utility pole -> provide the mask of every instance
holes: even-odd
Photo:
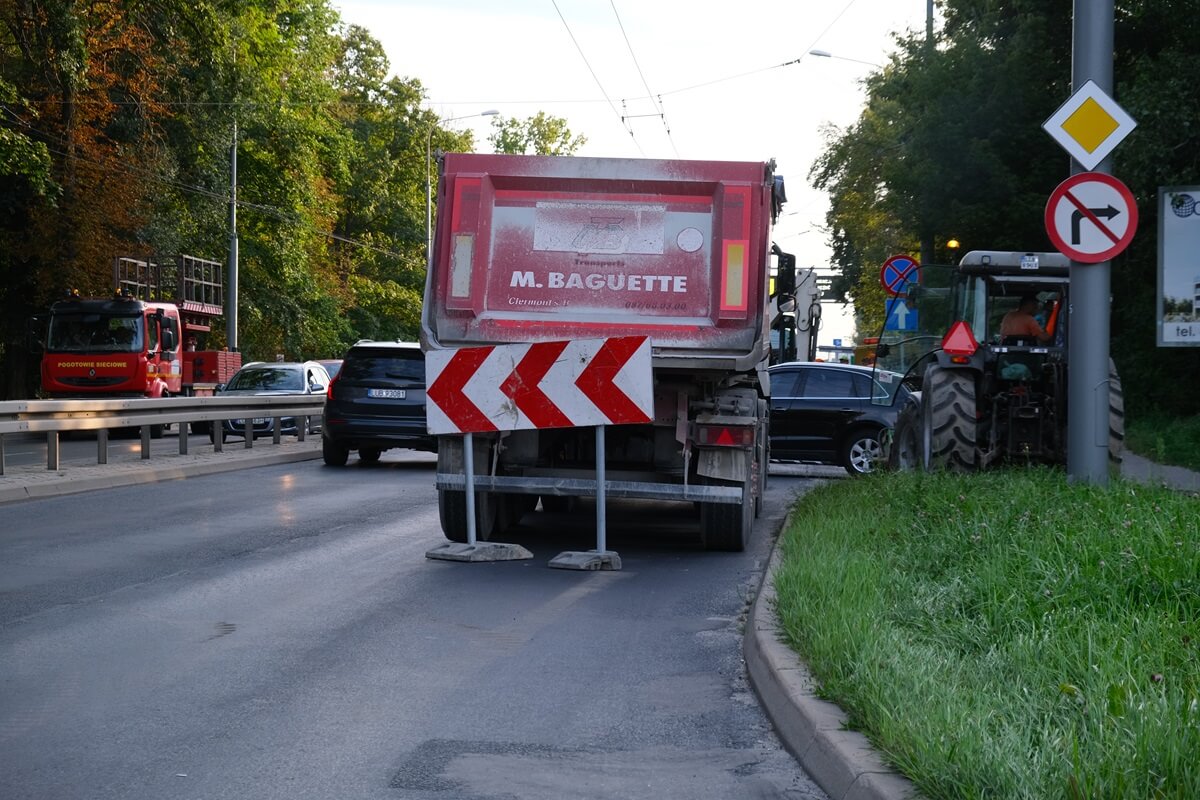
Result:
[[[1073,261],[1071,265],[1070,292],[1070,337],[1068,345],[1068,476],[1071,481],[1108,486],[1110,315],[1110,289],[1111,261],[1087,264]],[[1078,91],[1089,79],[1111,97],[1113,88],[1114,0],[1073,0],[1072,92]],[[1106,158],[1092,171],[1111,175],[1111,158]],[[1088,171],[1072,158],[1071,175]]]
[[[1071,263],[1071,287],[1068,396],[1068,474],[1071,480],[1104,486],[1108,484],[1110,310],[1111,261],[1089,264]],[[1090,80],[1111,97],[1113,89],[1114,0],[1075,0],[1073,16],[1072,92]],[[1111,159],[1107,158],[1095,168],[1095,172],[1111,175]],[[1086,171],[1082,165],[1072,159],[1071,175]]]
[[[920,238],[920,263],[924,265],[932,264],[935,258],[934,245],[934,234],[932,221],[926,218],[926,213],[920,214],[924,224],[924,229],[919,232]],[[933,35],[933,0],[927,0],[925,58],[927,69],[933,55],[934,42]]]
[[[237,212],[237,166],[238,132],[236,117],[233,123],[233,137],[231,147],[231,157],[229,219],[229,234],[228,275],[226,296],[227,344],[231,352],[238,352],[238,257]]]

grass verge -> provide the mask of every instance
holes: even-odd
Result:
[[[1126,434],[1126,445],[1134,452],[1159,463],[1185,467],[1200,472],[1200,416],[1181,418],[1162,415],[1150,415],[1136,420],[1130,420]]]
[[[1108,490],[1068,484],[1063,474],[1048,470],[1019,470],[966,476],[889,473],[827,486],[801,499],[782,541],[783,561],[776,579],[779,617],[786,634],[821,682],[824,695],[847,710],[852,720],[929,798],[1200,798],[1200,499],[1168,490],[1118,482]]]

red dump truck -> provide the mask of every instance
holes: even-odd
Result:
[[[83,298],[76,296],[54,303],[50,308],[41,367],[42,392],[51,398],[96,397],[156,397],[211,393],[212,387],[227,380],[241,365],[240,353],[201,349],[211,329],[212,322],[223,315],[223,271],[220,263],[183,255],[170,265],[120,256],[113,261],[113,295],[102,298]]]
[[[743,550],[765,489],[768,461],[768,385],[764,370],[771,356],[770,332],[795,319],[794,302],[770,302],[771,225],[784,200],[783,185],[770,163],[447,154],[442,161],[438,221],[423,307],[422,346],[427,350],[644,334],[652,343],[654,423],[609,427],[605,449],[608,496],[690,501],[698,506],[702,539],[708,549]],[[532,509],[559,510],[594,492],[595,430],[568,427],[474,436],[474,474],[504,478],[502,491],[476,490],[476,537],[485,540]],[[463,438],[443,435],[438,442],[439,501],[444,534],[453,541],[466,541],[463,481]]]

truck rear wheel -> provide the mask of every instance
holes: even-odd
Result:
[[[971,472],[976,466],[976,394],[974,376],[967,371],[946,369],[936,364],[927,369],[922,389],[925,429],[929,437],[928,468]]]
[[[450,541],[464,543],[468,541],[466,493],[462,491],[438,488],[439,516],[444,535]],[[500,525],[499,505],[500,495],[485,491],[475,491],[475,524],[477,541],[489,541],[497,531]],[[439,437],[437,473],[444,474],[464,474],[463,446],[464,440],[458,437]],[[487,473],[492,444],[485,440],[475,439],[473,464],[476,475]]]
[[[1109,459],[1111,463],[1118,464],[1122,461],[1124,445],[1124,419],[1125,419],[1122,384],[1114,361],[1110,357],[1109,364]]]
[[[747,479],[740,484],[730,481],[710,480],[708,485],[731,486],[740,486],[742,490],[741,502],[737,504],[705,502],[700,503],[700,530],[702,544],[706,550],[715,551],[740,552],[746,548],[752,532],[755,514],[754,481],[753,471],[748,468],[746,472]],[[753,460],[753,453],[746,456]]]
[[[469,538],[468,534],[465,492],[445,489],[438,489],[439,516],[444,535],[448,540],[459,543],[466,543]],[[476,492],[475,502],[476,538],[479,542],[489,541],[499,528],[498,496],[488,492]]]

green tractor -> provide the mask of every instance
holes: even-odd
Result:
[[[889,465],[901,469],[973,471],[999,463],[1067,463],[1069,261],[1059,253],[971,251],[955,266],[923,265],[889,302],[890,329],[882,332],[876,354],[876,369],[901,373],[912,392],[898,414],[889,453]],[[1119,376],[1109,360],[1109,459],[1119,462],[1124,436],[1124,409]],[[1039,322],[1015,334],[1012,328],[1031,315]]]

